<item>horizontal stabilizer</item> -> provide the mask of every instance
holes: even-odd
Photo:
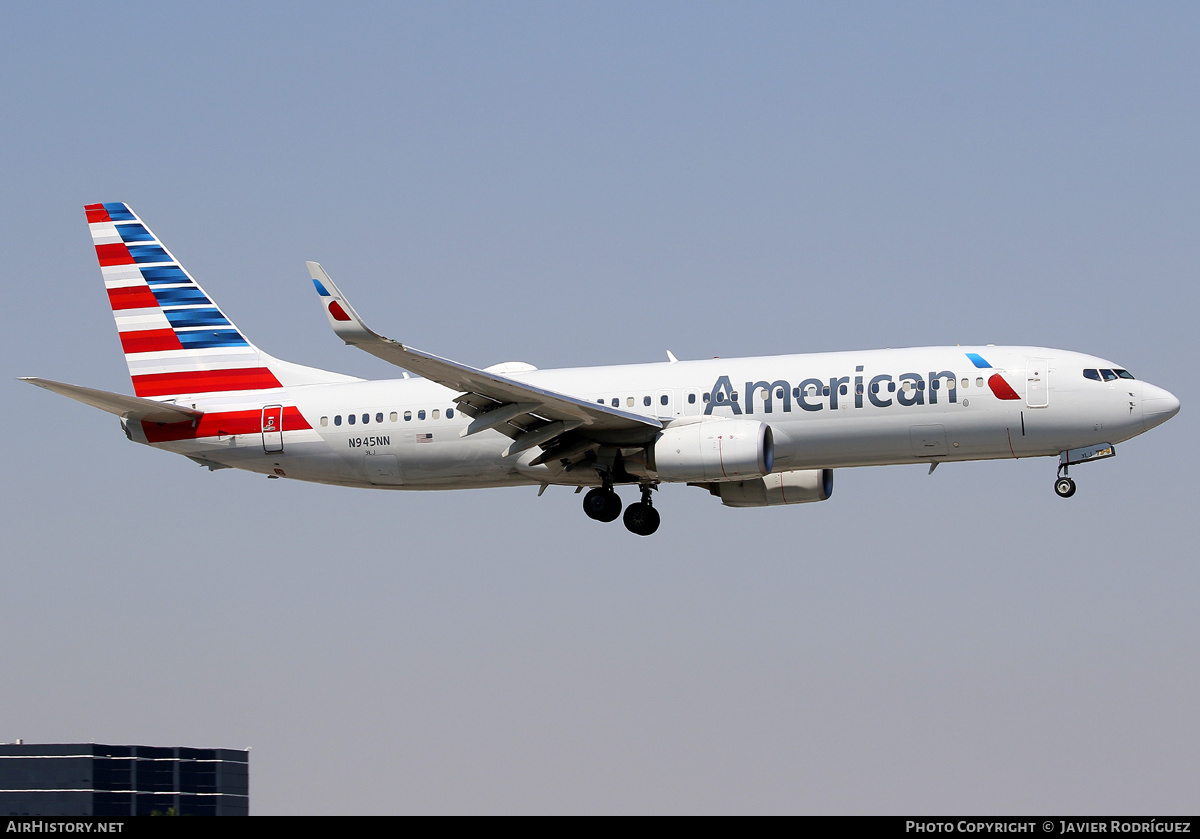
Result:
[[[119,394],[35,377],[21,377],[20,380],[51,391],[126,419],[159,423],[173,423],[197,419],[203,415],[202,411],[144,398]]]

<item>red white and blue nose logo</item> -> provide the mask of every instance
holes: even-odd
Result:
[[[1021,399],[1000,373],[993,373],[987,380],[988,386],[997,398],[1003,400],[1016,400]],[[966,353],[966,355],[976,368],[983,369],[993,369],[991,364],[977,353]]]

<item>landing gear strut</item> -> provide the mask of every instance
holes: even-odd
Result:
[[[651,499],[652,484],[642,484],[641,488],[642,492],[641,501],[632,504],[626,509],[623,519],[624,524],[629,531],[637,535],[646,536],[653,534],[658,528],[660,524],[660,516],[653,506]]]
[[[1064,465],[1060,465],[1058,474],[1054,486],[1055,491],[1058,496],[1064,498],[1069,498],[1075,494],[1076,490],[1076,485],[1073,479],[1067,475],[1068,466]]]

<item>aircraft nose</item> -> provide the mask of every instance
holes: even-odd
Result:
[[[1165,422],[1177,414],[1180,409],[1179,399],[1165,389],[1143,382],[1142,404],[1144,429],[1148,430]]]

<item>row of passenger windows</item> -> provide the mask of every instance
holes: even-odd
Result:
[[[419,421],[423,421],[427,419],[438,420],[442,418],[442,409],[433,409],[427,412],[424,408],[416,411],[409,410],[403,411],[403,422],[413,421],[414,417]],[[369,413],[360,414],[347,414],[344,419],[348,425],[355,425],[360,422],[364,425],[370,424],[373,416]],[[379,412],[374,414],[373,420],[375,424],[383,424],[385,420],[385,413]],[[401,420],[398,412],[392,411],[387,416],[388,422],[395,423]],[[343,415],[334,415],[331,422],[335,426],[341,426],[343,422]],[[447,408],[444,413],[446,419],[453,419],[456,411],[452,408]],[[330,423],[330,417],[323,415],[320,419],[320,426],[327,427]]]
[[[416,411],[407,410],[403,412],[403,421],[412,421],[415,417],[418,421],[442,419],[441,409],[420,409]],[[1134,378],[1126,370],[1084,370],[1085,377],[1099,380],[1102,373],[1105,381],[1121,378]],[[350,425],[372,423],[371,413],[346,414],[345,421]],[[803,395],[813,397],[830,395],[829,385],[820,388],[809,384]],[[925,390],[926,382],[905,380],[901,388],[906,391]],[[687,404],[697,404],[697,392],[687,392],[686,397]],[[384,424],[386,414],[379,412],[373,416],[374,424]],[[936,377],[928,384],[934,391],[941,388],[942,380]],[[663,406],[669,406],[670,394],[659,394],[659,403]],[[632,408],[636,406],[636,396],[626,396],[625,407]],[[641,399],[643,407],[651,407],[653,403],[652,396],[646,395]],[[388,422],[394,423],[399,421],[399,413],[394,411],[387,415]],[[621,407],[621,398],[612,396],[609,403],[614,408]],[[335,426],[342,426],[343,415],[334,415],[331,422]],[[784,388],[775,388],[774,398],[783,399],[785,395]],[[445,408],[445,419],[453,419],[456,411],[452,408]],[[887,392],[894,393],[897,388],[897,382],[887,382]],[[985,387],[985,379],[979,376],[975,381],[975,388]],[[964,377],[959,385],[963,389],[970,388],[970,379]],[[327,427],[330,423],[330,417],[324,415],[320,420],[321,427]],[[871,393],[880,393],[880,383],[871,383]],[[840,395],[847,395],[849,391],[848,385],[842,384],[839,388]],[[793,399],[801,397],[801,389],[795,386],[792,390]],[[946,383],[948,389],[955,390],[956,381],[949,378]],[[707,404],[711,398],[711,393],[703,393],[700,399]],[[739,401],[739,394],[735,391],[728,395],[733,402]],[[856,384],[856,393],[861,395],[864,391],[863,384]],[[605,397],[595,399],[598,404],[605,404]],[[725,395],[720,393],[718,401],[723,401]]]
[[[819,387],[810,384],[804,391],[804,396],[830,396],[830,386]],[[906,379],[901,386],[904,391],[918,390],[923,392],[927,384],[923,381],[914,382]],[[686,395],[687,404],[696,404],[698,394],[689,391]],[[628,395],[625,399],[625,407],[636,407],[636,397]],[[933,379],[929,386],[935,391],[942,388],[942,379]],[[669,405],[669,394],[659,394],[659,403],[663,406]],[[608,403],[615,408],[621,407],[621,399],[613,396]],[[966,389],[972,385],[969,378],[963,378],[957,386]],[[894,393],[898,387],[895,381],[886,383],[887,392]],[[653,404],[650,395],[642,396],[642,406],[649,407]],[[774,398],[783,399],[785,395],[784,388],[775,388]],[[985,379],[979,376],[975,381],[974,387],[981,388],[985,387]],[[954,379],[946,379],[946,389],[953,390],[957,387]],[[871,393],[880,393],[881,383],[876,382],[871,384]],[[843,383],[839,388],[839,393],[846,396],[849,392],[849,386]],[[792,390],[792,398],[801,397],[801,389],[795,386]],[[733,402],[739,401],[739,393],[735,391],[728,395]],[[711,393],[703,393],[700,399],[707,404],[711,398]],[[855,393],[864,394],[864,385],[857,384]],[[605,404],[605,397],[595,399],[598,404]],[[721,394],[718,401],[725,397]]]
[[[1122,379],[1134,379],[1135,377],[1126,370],[1120,369],[1086,369],[1082,372],[1085,378],[1097,381],[1114,381],[1119,378]]]

